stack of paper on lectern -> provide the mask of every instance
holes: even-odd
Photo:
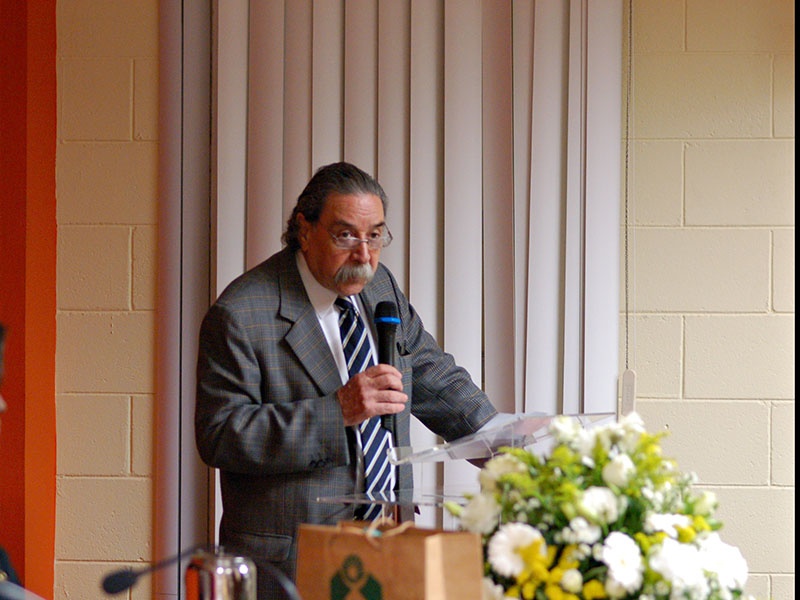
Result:
[[[416,450],[410,447],[393,448],[389,455],[390,461],[397,465],[425,462],[442,462],[452,460],[469,460],[490,458],[496,454],[501,447],[516,447],[525,448],[535,453],[546,452],[552,445],[552,436],[548,428],[551,422],[557,415],[548,415],[539,413],[516,415],[504,415],[503,423],[495,427],[490,427],[449,443],[445,443],[421,450]],[[616,420],[616,413],[562,415],[574,418],[583,426],[587,428]]]

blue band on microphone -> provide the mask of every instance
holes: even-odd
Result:
[[[398,317],[386,316],[381,317],[375,317],[375,324],[381,323],[400,324],[400,320]]]

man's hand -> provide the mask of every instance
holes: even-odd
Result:
[[[341,407],[345,425],[350,426],[355,425],[374,416],[400,413],[409,397],[403,391],[402,378],[401,374],[393,365],[379,364],[370,367],[352,377],[337,393],[337,398]]]

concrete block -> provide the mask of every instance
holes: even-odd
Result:
[[[130,474],[130,451],[131,419],[130,399],[127,395],[59,394],[57,401],[57,433],[58,437],[57,470],[59,476],[72,476],[91,475],[118,476]]]
[[[58,232],[57,287],[58,309],[63,310],[127,310],[131,309],[130,246],[131,228],[122,226],[62,225]]]
[[[151,476],[153,472],[153,465],[155,444],[154,399],[152,395],[137,395],[132,397],[131,436],[131,472],[138,476]]]
[[[60,560],[90,561],[107,560],[115,563],[141,560],[152,555],[152,481],[146,478],[115,478],[70,477],[57,479],[56,521],[58,525],[56,530],[55,551]]]
[[[687,50],[691,52],[786,52],[793,51],[795,46],[795,31],[794,12],[791,8],[791,3],[784,0],[691,0],[687,3],[686,18],[686,28]],[[787,18],[787,9],[791,10],[791,19]]]
[[[59,2],[56,6],[59,56],[106,57],[110,56],[125,57],[147,56],[154,57],[158,54],[158,0],[137,0],[133,2],[121,2],[102,0],[71,0],[67,2]]]
[[[773,310],[780,312],[795,312],[795,275],[796,271],[795,260],[795,232],[792,228],[776,230],[773,233],[772,303]]]
[[[771,418],[771,437],[772,441],[770,454],[772,469],[771,485],[795,487],[795,423],[795,402],[791,401],[773,403]]]
[[[58,121],[59,138],[64,141],[129,141],[132,137],[132,60],[119,58],[99,59],[63,59],[58,62],[58,77],[60,112],[62,116]]]
[[[635,281],[635,305],[637,311],[678,312],[729,312],[733,311],[766,312],[769,306],[769,269],[770,237],[768,231],[752,229],[636,229],[633,254],[636,258],[634,275]]]
[[[149,142],[70,143],[62,145],[58,151],[57,164],[58,197],[57,216],[59,224],[156,224],[157,206],[158,158],[158,144]]]
[[[133,112],[133,140],[158,140],[158,61],[153,58],[142,58],[134,60],[134,70],[133,83],[134,89]]]
[[[634,44],[635,52],[649,52],[680,51],[684,49],[684,25],[685,19],[684,0],[661,0],[657,3],[650,0],[635,0],[633,4],[634,26]]]
[[[638,138],[670,138],[677,139],[770,137],[772,129],[771,57],[761,54],[704,54],[661,53],[639,55],[636,60],[633,83],[636,108],[634,116],[633,135]]]
[[[679,398],[681,394],[682,336],[682,320],[679,316],[659,315],[635,315],[629,325],[628,342],[631,346],[628,353],[628,366],[635,371],[637,395],[641,397],[656,398]],[[623,315],[620,332],[620,374],[625,370],[625,324]]]
[[[653,226],[679,226],[683,224],[683,145],[680,141],[648,141],[636,142],[633,147],[633,193],[629,199],[629,224]],[[624,212],[622,222],[624,225]]]
[[[724,524],[720,534],[725,542],[739,547],[748,563],[750,572],[771,573],[794,573],[795,557],[795,489],[767,487],[716,487],[709,490],[716,492],[720,504],[716,514]]]
[[[795,395],[795,341],[794,316],[774,315],[731,315],[727,316],[686,317],[684,372],[684,392],[686,397],[702,398],[763,399],[793,399]]]
[[[770,410],[768,403],[756,401],[702,401],[685,399],[681,401],[644,401],[637,403],[637,411],[645,421],[648,431],[668,431],[668,435],[661,441],[664,455],[675,459],[682,470],[697,474],[701,488],[711,485],[765,485],[769,484]]]
[[[794,143],[786,140],[748,140],[746,141],[700,142],[688,144],[686,149],[685,200],[687,225],[717,225],[746,226],[794,225],[795,215],[794,154]]]
[[[155,316],[151,311],[117,313],[63,312],[57,316],[57,343],[59,359],[56,376],[56,388],[59,393],[105,393],[150,394],[154,392]],[[73,351],[61,351],[60,348],[69,348]]]
[[[131,270],[132,284],[132,307],[137,310],[154,310],[156,306],[157,251],[157,232],[155,226],[138,226],[133,229],[133,246]]]
[[[773,135],[778,138],[791,138],[794,144],[795,132],[795,54],[782,54],[774,56],[774,89],[773,93],[774,129]]]

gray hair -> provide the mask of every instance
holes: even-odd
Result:
[[[386,213],[387,197],[381,185],[371,176],[354,165],[346,162],[337,162],[319,168],[308,183],[298,198],[296,206],[287,222],[287,226],[281,241],[292,250],[300,249],[298,215],[302,214],[309,223],[317,223],[328,198],[332,194],[352,195],[359,194],[371,194],[380,198]]]

